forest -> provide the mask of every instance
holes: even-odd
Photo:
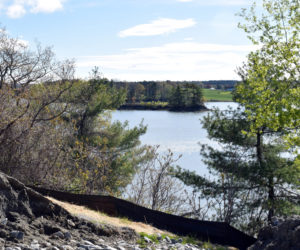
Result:
[[[128,82],[112,82],[112,86],[118,89],[124,89],[126,92],[126,100],[124,105],[121,105],[120,109],[146,109],[159,110],[182,111],[192,111],[205,110],[204,102],[204,98],[202,89],[202,85],[197,84],[193,83],[181,82],[178,83],[170,82],[145,81],[140,83],[138,82],[126,83]]]
[[[188,89],[197,88],[200,93],[201,89],[214,89],[225,90],[229,91],[233,90],[238,81],[230,80],[220,80],[218,81],[157,81],[146,81],[138,82],[112,81],[113,86],[119,88],[123,88],[127,90],[127,98],[126,102],[129,103],[152,102],[169,102],[170,99],[176,87],[179,86],[182,88],[182,91],[186,91],[183,89]],[[203,93],[201,97],[203,99]]]
[[[167,102],[172,111],[184,108],[197,108],[203,105],[203,96],[201,83],[159,82],[155,81],[134,83],[114,82],[103,77],[96,66],[92,71],[90,78],[85,80],[75,78],[75,62],[71,60],[58,61],[51,47],[43,47],[38,44],[35,49],[30,48],[17,38],[12,37],[2,26],[0,30],[0,171],[15,177],[26,184],[78,193],[93,194],[108,194],[124,198],[150,208],[193,218],[223,221],[253,235],[273,217],[300,214],[300,157],[299,152],[300,138],[299,31],[299,2],[283,0],[274,1],[264,0],[263,13],[256,11],[255,6],[240,13],[243,22],[238,25],[254,44],[260,44],[260,48],[248,54],[246,62],[237,70],[241,80],[235,83],[229,82],[230,89],[234,83],[233,99],[240,105],[238,109],[225,111],[213,110],[201,122],[211,139],[219,143],[220,147],[216,148],[203,144],[198,148],[214,178],[207,178],[176,166],[177,159],[171,151],[159,153],[159,146],[140,145],[140,137],[148,131],[144,124],[129,129],[128,123],[112,122],[110,111],[126,104],[146,102]],[[187,186],[193,190],[189,193],[183,190]]]

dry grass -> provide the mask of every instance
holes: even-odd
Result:
[[[138,233],[145,232],[143,233],[150,234],[154,234],[156,233],[172,235],[172,233],[160,230],[148,224],[143,223],[139,222],[135,222],[131,221],[126,218],[112,217],[100,212],[89,209],[83,206],[80,206],[65,202],[62,202],[55,199],[51,197],[46,197],[54,203],[62,207],[68,211],[71,214],[80,218],[82,218],[90,221],[94,223],[98,223],[112,225],[118,227],[128,227],[133,229]]]

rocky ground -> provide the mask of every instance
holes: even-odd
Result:
[[[141,249],[140,238],[133,229],[125,227],[118,228],[113,226],[98,224],[93,223],[73,216],[61,207],[53,203],[46,198],[21,183],[15,179],[0,173],[0,250],[36,250],[40,249],[51,250],[70,250],[75,249],[79,250],[116,249],[120,250],[125,249]],[[159,243],[154,243],[145,236],[142,240],[144,249],[202,249],[202,247],[189,244],[181,245],[181,239],[177,240],[167,238],[161,239]]]
[[[259,233],[257,242],[248,249],[251,250],[258,250],[262,249],[269,250],[300,250],[300,216],[294,216],[287,219],[273,217],[271,224],[261,229]]]
[[[64,209],[33,190],[28,188],[18,181],[0,172],[0,250],[38,250],[42,249],[47,250],[96,250],[105,249],[109,250],[138,249],[184,249],[188,250],[199,249],[230,249],[212,245],[208,248],[203,245],[182,244],[182,239],[171,239],[167,237],[156,237],[159,241],[155,243],[145,236],[141,237],[133,229],[125,227],[119,227],[103,224],[98,224],[73,216]],[[279,218],[273,218],[272,224],[262,229],[259,234],[257,242],[248,249],[253,250],[265,249],[272,250],[300,250],[300,216],[295,216],[284,220]]]

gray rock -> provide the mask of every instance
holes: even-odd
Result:
[[[77,245],[78,248],[76,249],[82,248],[80,249],[91,250],[92,247],[94,247],[94,245],[80,244]]]
[[[145,236],[143,236],[144,241],[149,244],[150,243],[152,243],[152,240]]]
[[[83,244],[88,245],[89,245],[93,246],[94,244],[92,242],[85,240],[84,239]]]
[[[31,244],[30,247],[32,250],[39,250],[40,249],[40,245],[38,244]]]
[[[51,243],[47,242],[43,242],[45,243],[42,243],[42,247],[45,247],[46,248],[51,246]]]
[[[183,241],[182,237],[181,239],[180,237],[177,241],[178,243],[182,243]]]
[[[67,222],[69,226],[74,227],[75,227],[75,224],[72,220],[68,219]]]
[[[0,229],[0,239],[3,238],[3,240],[7,237],[8,233],[6,230]]]
[[[24,239],[24,233],[20,231],[13,231],[10,233],[10,237],[15,239],[22,240]]]
[[[0,239],[0,245],[3,246],[5,242],[5,240],[1,238]]]
[[[68,245],[63,245],[62,247],[61,245],[61,250],[74,250],[74,248]]]
[[[106,248],[92,248],[92,250],[115,250],[117,249],[109,246],[104,247]]]
[[[279,218],[272,218],[271,225],[269,225],[260,230],[258,237],[258,240],[253,246],[249,247],[250,250],[269,249],[269,250],[274,249],[285,249],[296,250],[300,249],[300,216],[293,216],[284,220]]]
[[[54,236],[55,239],[56,237],[62,239],[66,238],[65,237],[64,233],[60,231],[53,233],[52,236]]]
[[[160,233],[157,233],[156,236],[159,241],[163,240],[162,239],[162,237]]]
[[[72,236],[70,232],[65,232],[64,234],[64,238],[68,240],[69,240],[73,237]]]
[[[167,243],[171,243],[171,239],[167,236],[166,235],[165,240]]]
[[[6,218],[0,220],[0,225],[4,225],[4,227],[7,223],[8,219]]]
[[[178,243],[177,242],[177,240],[175,239],[171,239],[171,243],[174,244]]]
[[[117,246],[116,249],[119,250],[125,250],[127,249],[121,246]]]
[[[39,242],[37,241],[39,240],[33,239],[31,243],[32,244],[38,244]]]
[[[47,248],[47,250],[59,250],[59,248],[54,246],[50,246],[52,247]]]

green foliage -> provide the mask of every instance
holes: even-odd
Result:
[[[196,238],[197,237],[189,236],[183,236],[164,234],[162,234],[160,235],[161,239],[166,239],[164,238],[168,237],[171,239],[175,239],[177,242],[180,238],[182,240],[181,244],[185,245],[188,244],[198,245],[201,246],[202,249],[213,250],[224,250],[228,249],[228,248],[220,246],[214,245],[212,243],[208,242],[203,242]],[[137,242],[138,243],[140,247],[145,248],[147,247],[147,244],[143,237],[145,237],[149,238],[153,243],[158,244],[159,244],[159,238],[157,235],[153,234],[147,234],[142,232],[141,234],[140,232],[140,237]]]
[[[141,105],[155,107],[167,107],[168,105],[168,103],[167,102],[155,101],[157,102],[151,101],[153,102],[140,102]]]
[[[71,185],[71,187],[82,192],[94,193],[92,192],[106,192],[118,195],[122,190],[131,180],[138,166],[143,159],[144,148],[139,147],[140,142],[139,137],[146,132],[146,126],[141,125],[132,129],[127,128],[129,123],[111,122],[109,110],[116,108],[125,101],[125,91],[121,89],[117,90],[116,88],[110,86],[110,82],[102,78],[97,78],[86,81],[79,81],[74,84],[68,95],[64,96],[61,101],[69,103],[69,108],[64,115],[66,122],[74,124],[74,128],[73,135],[69,138],[71,145],[74,149],[73,161],[75,161],[75,167],[72,171],[81,181],[77,182],[77,186]]]
[[[174,88],[173,89],[169,98],[169,104],[172,110],[179,110],[189,108],[195,108],[199,107],[203,105],[203,95],[201,87],[198,86],[194,84],[185,84],[182,86],[178,85]]]
[[[299,1],[278,0],[272,1],[264,0],[262,16],[257,16],[254,4],[249,12],[243,10],[241,14],[247,24],[240,25],[253,43],[260,46],[258,50],[249,54],[248,60],[239,71],[242,81],[236,88],[233,98],[242,105],[242,110],[214,111],[202,121],[203,127],[207,130],[209,137],[220,144],[219,148],[202,145],[201,154],[211,173],[214,178],[209,179],[178,168],[176,176],[199,192],[201,197],[208,197],[216,200],[216,219],[236,225],[241,229],[254,234],[266,220],[271,220],[272,216],[299,213],[300,163],[298,150],[300,144],[299,134],[300,118],[299,53]]]
[[[263,12],[259,17],[256,13],[255,4],[249,11],[243,10],[241,16],[245,19],[246,23],[239,26],[247,33],[250,40],[255,44],[259,45],[260,49],[249,54],[248,59],[244,66],[238,71],[244,81],[236,88],[235,99],[245,107],[247,115],[251,121],[251,130],[254,134],[259,128],[266,127],[275,131],[284,130],[286,142],[289,147],[300,145],[299,133],[300,119],[300,96],[299,73],[299,51],[300,46],[299,39],[300,18],[299,13],[299,0],[289,0],[263,0]]]
[[[208,197],[216,200],[215,215],[217,220],[224,221],[234,225],[250,233],[255,233],[258,229],[270,215],[286,215],[293,211],[299,210],[299,196],[296,191],[299,186],[300,172],[295,169],[293,165],[293,158],[283,157],[283,153],[288,151],[282,146],[280,134],[274,133],[270,134],[266,129],[264,134],[248,136],[245,132],[251,132],[251,124],[246,113],[239,110],[233,110],[225,111],[215,110],[202,121],[203,127],[207,130],[209,137],[219,143],[219,147],[213,147],[206,145],[202,145],[201,154],[211,174],[215,178],[210,178],[199,176],[193,172],[177,169],[176,176],[199,193],[202,198]],[[258,150],[260,150],[261,160],[258,156]]]
[[[182,88],[178,85],[177,86],[177,87],[173,89],[173,90],[169,99],[169,104],[171,107],[178,108],[183,107],[185,102],[184,101],[184,97]]]
[[[43,50],[38,46],[37,51],[31,51],[15,39],[9,37],[4,30],[0,29],[0,59],[1,63],[0,102],[0,170],[17,178],[27,184],[44,186],[50,188],[92,193],[106,192],[118,195],[131,180],[140,163],[145,159],[144,148],[140,146],[139,136],[146,132],[146,127],[141,125],[129,130],[127,123],[111,122],[108,110],[116,109],[125,101],[126,95],[125,90],[113,87],[110,81],[101,77],[97,67],[93,70],[91,79],[87,81],[79,80],[73,80],[74,66],[72,61],[58,62],[54,59],[52,50],[48,48]]]

